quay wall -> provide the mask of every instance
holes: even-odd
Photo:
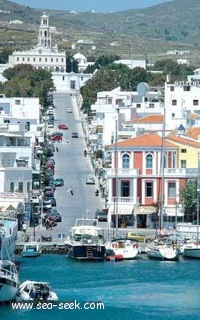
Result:
[[[42,242],[44,243],[40,243],[40,245],[42,249],[42,253],[45,254],[67,254],[68,252],[68,250],[65,244],[58,243],[52,242]],[[23,242],[25,243],[17,243],[15,253],[17,255],[21,255],[21,253],[23,249],[24,244],[28,244],[27,243]]]

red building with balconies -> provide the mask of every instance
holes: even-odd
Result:
[[[107,170],[108,209],[110,221],[114,227],[125,227],[129,226],[140,227],[170,226],[174,226],[175,222],[183,215],[180,204],[180,188],[184,186],[186,173],[184,169],[178,168],[178,146],[156,134],[144,134],[137,137],[114,143],[107,147],[112,159],[111,168]]]

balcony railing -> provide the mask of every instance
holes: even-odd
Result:
[[[111,202],[115,203],[118,202],[120,204],[127,203],[134,204],[134,198],[132,197],[111,197]]]
[[[121,168],[117,169],[109,168],[111,169],[107,169],[107,177],[110,178],[108,177],[113,177],[117,176],[120,177],[124,176],[124,177],[126,176],[137,177],[139,176],[139,172],[138,169],[129,169],[131,168],[123,169]]]

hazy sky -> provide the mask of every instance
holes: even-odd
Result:
[[[56,0],[12,0],[12,2],[28,6],[33,8],[46,9],[68,10],[85,11],[89,11],[94,10],[98,12],[108,12],[115,11],[113,12],[129,9],[142,8],[147,7],[166,2],[172,1],[174,0],[121,0],[123,1],[117,0]]]

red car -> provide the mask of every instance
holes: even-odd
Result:
[[[52,137],[51,135],[50,140],[55,141],[61,141],[62,140],[62,136],[57,135]]]
[[[68,126],[64,124],[60,124],[59,123],[58,128],[64,130],[68,130]]]

